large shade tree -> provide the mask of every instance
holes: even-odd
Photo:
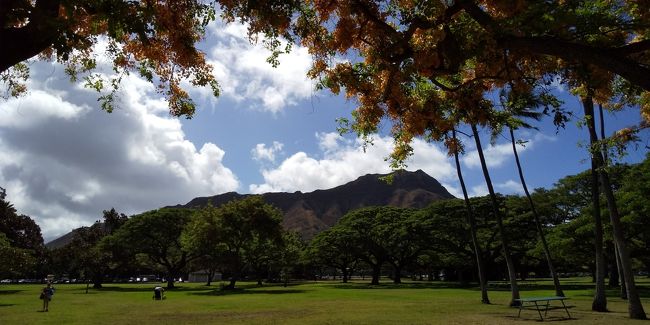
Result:
[[[230,282],[226,287],[233,290],[237,282],[247,268],[263,264],[262,258],[267,261],[271,256],[275,256],[282,247],[282,214],[280,210],[273,206],[264,202],[260,196],[251,196],[240,200],[231,201],[216,208],[209,205],[197,211],[196,215],[183,234],[183,246],[186,250],[194,252],[200,255],[209,255],[217,259],[220,267],[230,275]]]
[[[185,268],[187,264],[199,256],[194,252],[184,249],[181,245],[180,238],[185,225],[189,223],[193,212],[189,209],[165,208],[146,212],[139,215],[133,216],[111,235],[104,238],[102,244],[106,247],[117,250],[122,250],[133,254],[142,254],[154,265],[160,266],[166,271],[167,288],[174,288],[174,282]]]

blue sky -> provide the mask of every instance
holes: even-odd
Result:
[[[192,120],[169,118],[166,103],[151,85],[133,75],[125,79],[118,100],[118,109],[109,115],[98,108],[96,93],[68,80],[60,63],[31,61],[30,91],[26,96],[0,101],[0,186],[7,189],[8,198],[21,213],[31,216],[40,226],[47,241],[53,239],[76,227],[88,225],[102,217],[102,211],[113,207],[122,213],[133,214],[164,206],[185,203],[194,197],[214,195],[230,191],[246,193],[310,191],[338,186],[368,173],[386,173],[391,171],[385,159],[390,152],[389,122],[383,125],[372,146],[363,152],[360,141],[350,134],[342,138],[336,132],[336,118],[350,116],[354,103],[325,91],[315,92],[313,82],[304,77],[311,60],[305,48],[295,47],[293,53],[281,57],[281,65],[275,69],[265,62],[268,52],[260,45],[249,45],[245,26],[212,24],[202,45],[221,85],[222,95],[218,98],[210,97],[208,89],[189,89],[200,108]],[[577,128],[574,120],[558,133],[547,119],[540,126],[540,132],[523,131],[517,137],[530,141],[520,154],[530,188],[549,187],[561,177],[588,169],[587,151],[577,144],[586,140],[586,130]],[[415,155],[407,162],[410,170],[421,169],[437,179],[454,195],[461,195],[453,164],[440,145],[415,140]],[[500,138],[494,146],[487,146],[488,141],[485,133],[484,145],[496,189],[503,193],[521,193],[508,139]],[[484,195],[486,190],[474,146],[467,142],[467,153],[462,159],[465,178],[472,195]],[[609,132],[639,121],[638,108],[606,117]],[[638,149],[630,151],[625,161],[636,162],[644,159],[650,140],[646,131]],[[578,100],[559,90],[567,108],[581,116]]]

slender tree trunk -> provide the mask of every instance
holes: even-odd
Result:
[[[620,297],[623,299],[627,299],[627,293],[626,286],[623,273],[621,259],[616,242],[614,244],[614,252],[620,287]],[[601,139],[605,139],[606,135],[603,108],[601,103],[598,106],[599,111],[600,125],[600,135]],[[605,166],[608,165],[608,153],[605,147],[602,152]]]
[[[476,261],[480,287],[481,293],[481,302],[484,304],[490,304],[487,287],[487,281],[485,273],[485,268],[482,256],[483,252],[477,237],[477,229],[474,211],[469,198],[463,177],[460,163],[458,150],[453,150],[458,178],[462,189],[465,205],[468,212],[467,219],[469,223],[472,243],[474,250]],[[452,130],[452,136],[455,141],[457,141],[455,130]]]
[[[343,267],[341,268],[343,276],[342,278],[342,282],[347,284],[349,275],[348,272],[347,267]]]
[[[626,246],[620,216],[618,211],[609,176],[606,170],[600,170],[599,174],[603,192],[606,198],[611,222],[614,240],[620,257],[624,280],[626,287],[628,298],[628,310],[630,318],[635,319],[646,319],[646,315],[642,306],[638,292],[636,288],[631,262]],[[584,107],[590,138],[592,157],[596,162],[597,167],[601,167],[605,166],[601,148],[593,148],[598,139],[595,126],[594,119],[593,101],[589,98],[585,103]]]
[[[555,293],[557,296],[564,297],[564,294],[560,284],[559,278],[552,262],[551,254],[544,234],[539,215],[536,210],[536,208],[528,189],[523,173],[520,161],[516,147],[516,143],[513,130],[510,126],[509,130],[513,151],[520,180],[525,194],[527,198],[532,212],[537,232],[541,242],[547,262],[548,267],[552,277],[555,289]]]
[[[209,269],[208,272],[208,277],[207,281],[206,286],[211,286],[212,279],[214,276],[215,271],[211,269]]]
[[[607,300],[605,292],[605,264],[603,250],[603,233],[602,220],[600,210],[600,200],[599,179],[598,172],[599,166],[593,152],[591,152],[591,179],[592,195],[593,215],[595,227],[594,231],[595,259],[595,291],[592,306],[592,311],[607,312]],[[586,117],[590,106],[593,113],[593,99],[589,96],[582,99]]]
[[[608,261],[608,269],[609,277],[608,286],[611,287],[616,287],[620,286],[618,265],[617,258],[618,260],[616,249],[617,248],[613,247],[614,257],[612,261]]]
[[[624,277],[624,273],[623,275],[621,261],[617,246],[615,244],[614,247],[616,262],[618,274],[620,289],[620,298],[626,300],[627,298],[627,292]]]
[[[511,296],[510,306],[517,306],[520,304],[517,300],[520,296],[516,278],[516,273],[513,261],[510,253],[510,249],[503,224],[502,216],[499,210],[499,207],[495,192],[489,175],[477,128],[475,123],[470,124],[475,141],[483,173],[492,203],[492,209],[497,221],[499,232],[501,236],[502,245],[504,257],[508,270],[508,275],[511,286],[511,290],[512,298]]]

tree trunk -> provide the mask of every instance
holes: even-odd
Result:
[[[235,289],[235,285],[237,281],[237,277],[233,276],[230,279],[229,283],[225,288],[230,290]]]
[[[485,273],[485,268],[482,255],[483,253],[477,235],[477,229],[475,216],[467,191],[462,174],[459,158],[458,150],[454,150],[454,156],[458,178],[462,189],[465,205],[468,212],[467,219],[470,226],[471,239],[474,250],[481,293],[481,302],[484,304],[490,304],[487,287],[487,281]],[[452,137],[457,141],[455,130],[452,130]]]
[[[395,272],[393,280],[394,284],[400,284],[401,282],[401,268],[399,265],[395,264],[394,267],[394,272]]]
[[[211,269],[209,270],[208,271],[208,277],[207,281],[206,286],[211,286],[212,279],[214,276],[215,271]]]
[[[594,298],[592,302],[592,311],[607,312],[607,299],[605,293],[605,264],[603,252],[603,232],[602,221],[600,211],[600,196],[598,170],[600,166],[594,156],[593,150],[591,153],[591,178],[592,196],[593,214],[595,226],[594,232],[595,256],[595,289]],[[582,99],[586,119],[590,106],[592,121],[593,119],[593,99],[589,96]]]
[[[347,267],[342,267],[341,270],[343,275],[342,280],[343,283],[347,283],[348,282],[348,278],[349,276]]]
[[[173,289],[175,287],[174,284],[174,280],[173,276],[168,276],[167,283],[167,289]]]
[[[614,248],[618,275],[620,288],[620,298],[626,300],[627,298],[627,293],[621,262],[617,247],[614,244]]]
[[[511,297],[510,306],[517,306],[521,303],[517,301],[520,297],[518,286],[517,284],[515,267],[510,254],[510,249],[504,227],[503,222],[495,192],[489,175],[476,124],[472,123],[470,124],[475,141],[483,173],[490,196],[493,212],[496,218],[499,231],[501,237],[503,252],[508,270],[508,275],[511,286]]]
[[[550,274],[553,280],[556,296],[564,297],[564,294],[560,284],[559,278],[552,262],[551,254],[545,237],[540,218],[536,210],[535,205],[529,192],[527,186],[523,173],[516,146],[513,128],[510,126],[509,131],[514,155],[518,172],[523,189],[528,201],[534,217],[535,226],[543,248]]]
[[[96,289],[100,289],[104,286],[102,286],[103,274],[95,274],[93,277],[93,288]]]
[[[620,257],[622,270],[628,298],[628,307],[629,317],[633,319],[647,319],[636,287],[630,258],[626,246],[621,221],[608,173],[605,169],[598,171],[603,192],[607,202],[614,240]],[[592,160],[596,162],[596,167],[600,168],[605,166],[602,154],[602,148],[594,147],[598,139],[594,121],[594,110],[592,97],[588,97],[584,102],[585,117],[588,125],[591,146]]]
[[[371,284],[374,285],[378,285],[381,271],[381,264],[379,263],[372,265],[372,277]]]
[[[627,297],[627,292],[622,267],[621,258],[616,243],[614,243],[614,252],[617,270],[617,279],[620,283],[620,297],[625,300]],[[600,133],[601,139],[605,139],[606,135],[604,117],[603,108],[601,103],[598,106],[599,111],[600,125]],[[605,147],[602,151],[604,166],[608,165],[608,153]],[[619,286],[619,283],[615,284]]]
[[[617,264],[617,253],[615,253],[615,255],[613,259],[613,261],[609,261],[608,266],[609,279],[608,284],[609,287],[618,287],[620,284],[619,277],[619,273]],[[614,247],[614,252],[616,252],[616,250]]]

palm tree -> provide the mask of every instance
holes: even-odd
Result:
[[[484,261],[482,256],[483,252],[480,246],[477,236],[477,230],[476,221],[473,208],[469,199],[469,198],[462,174],[459,158],[459,151],[461,151],[461,147],[456,135],[456,130],[452,129],[452,135],[453,147],[449,150],[453,152],[458,178],[462,189],[465,205],[468,213],[467,217],[470,227],[471,237],[476,259],[481,293],[481,302],[484,304],[490,304],[487,288],[487,281],[485,273],[485,268]]]
[[[483,173],[489,193],[491,201],[493,213],[496,219],[502,243],[502,248],[508,271],[508,275],[511,286],[511,296],[510,306],[517,306],[521,303],[517,300],[520,298],[519,291],[516,279],[516,273],[513,261],[512,260],[509,245],[503,224],[503,219],[499,209],[499,207],[496,196],[486,163],[482,147],[477,128],[476,123],[470,123],[471,130],[475,141]]]
[[[540,218],[526,184],[516,146],[513,128],[509,126],[509,132],[514,155],[520,179],[523,189],[528,201],[533,215],[537,233],[540,239],[547,262],[548,268],[553,280],[555,291],[557,296],[565,297],[560,284],[559,278],[552,262],[551,254],[544,233]]]
[[[539,121],[544,114],[543,113],[534,111],[528,108],[535,107],[548,106],[553,104],[543,99],[547,96],[537,96],[533,94],[518,94],[511,92],[507,94],[501,93],[501,99],[502,103],[506,103],[505,96],[509,97],[507,101],[509,103],[502,105],[506,108],[508,115],[506,124],[508,128],[510,139],[521,184],[533,215],[536,231],[540,239],[550,273],[552,277],[556,295],[564,298],[564,294],[556,270],[552,261],[550,250],[548,246],[542,225],[541,220],[529,191],[527,185],[523,172],[516,145],[517,143],[514,134],[514,130],[518,127],[522,127],[530,129],[537,129],[519,118],[527,118]],[[494,131],[499,131],[499,127]]]
[[[618,274],[618,278],[620,287],[620,297],[623,299],[627,299],[627,294],[625,282],[624,277],[622,270],[622,266],[619,251],[618,253],[618,248],[614,242],[614,252],[617,269]],[[598,105],[599,110],[600,126],[600,135],[601,139],[605,139],[606,137],[603,109],[602,103]],[[607,166],[608,164],[608,154],[606,148],[603,148],[602,152],[604,161]]]
[[[646,319],[646,315],[642,306],[638,292],[636,288],[631,262],[626,246],[621,222],[608,173],[602,168],[605,166],[601,148],[598,147],[598,138],[595,127],[593,97],[588,93],[583,99],[583,107],[590,137],[592,165],[592,170],[596,170],[607,202],[614,239],[621,261],[621,265],[628,296],[628,310],[630,318],[635,319]]]

